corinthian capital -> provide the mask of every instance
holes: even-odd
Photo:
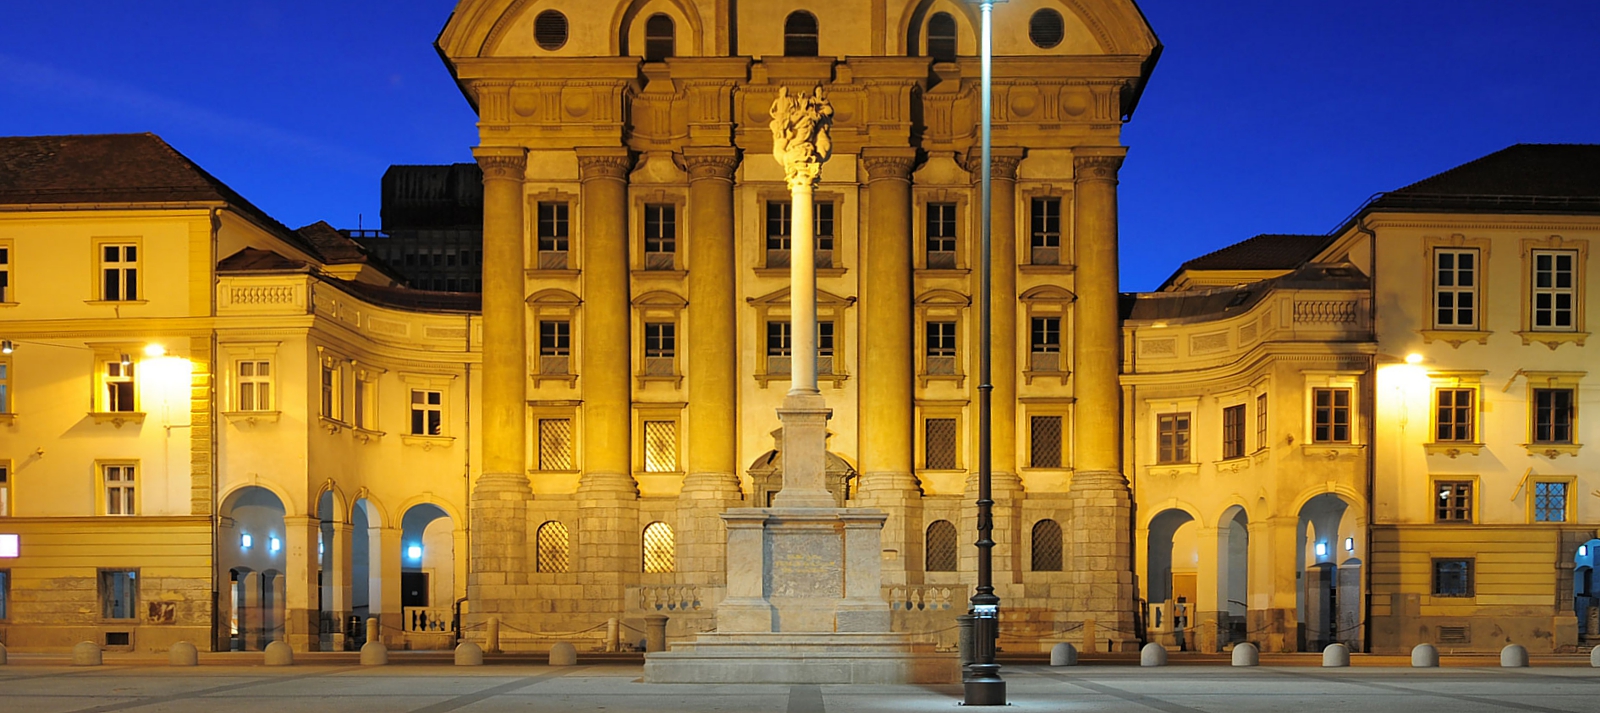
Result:
[[[990,162],[991,178],[995,180],[1012,181],[1016,180],[1019,165],[1024,156],[1020,149],[995,148],[991,151]],[[965,168],[972,174],[975,182],[981,176],[982,160],[981,151],[973,150],[968,154]]]
[[[913,150],[876,150],[868,148],[862,150],[861,161],[868,173],[869,181],[886,180],[894,180],[909,181],[915,164],[915,155]]]
[[[1108,155],[1104,156],[1080,156],[1074,157],[1074,171],[1077,181],[1103,181],[1116,182],[1119,170],[1124,160],[1122,156]]]
[[[732,181],[740,160],[737,151],[731,148],[686,148],[683,155],[684,163],[689,174],[690,181],[713,180]]]
[[[526,154],[522,149],[508,150],[479,150],[484,153],[475,152],[475,158],[483,173],[485,180],[520,180],[525,176],[526,166]]]
[[[585,182],[598,179],[609,179],[626,180],[632,165],[632,158],[626,149],[578,149],[577,154],[581,181]]]

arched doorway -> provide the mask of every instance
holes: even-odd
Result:
[[[1243,507],[1235,505],[1225,511],[1218,527],[1217,580],[1218,642],[1220,646],[1246,641],[1248,633],[1249,551],[1248,517]]]
[[[1362,561],[1355,555],[1365,540],[1358,521],[1358,510],[1336,493],[1323,493],[1308,500],[1300,510],[1297,531],[1297,608],[1300,647],[1302,651],[1319,652],[1332,643],[1344,643],[1354,651],[1359,651],[1362,639],[1361,573]]]
[[[261,650],[270,642],[283,639],[286,610],[284,596],[285,550],[283,546],[285,509],[279,497],[265,488],[250,486],[235,491],[225,499],[219,511],[218,580],[228,582],[227,615],[218,619],[227,623],[218,633],[217,650]]]
[[[400,603],[402,610],[401,623],[410,648],[448,648],[454,644],[456,592],[454,558],[454,528],[450,517],[437,505],[422,503],[409,508],[401,518],[401,547],[399,567]]]
[[[1150,520],[1147,550],[1146,606],[1146,624],[1149,638],[1153,641],[1182,649],[1193,648],[1188,631],[1197,597],[1197,576],[1199,564],[1199,548],[1194,518],[1184,510],[1170,509],[1159,513]]]
[[[1600,642],[1600,574],[1596,574],[1596,565],[1600,563],[1600,539],[1592,539],[1578,546],[1574,556],[1573,582],[1574,610],[1577,619],[1580,645],[1594,645]]]

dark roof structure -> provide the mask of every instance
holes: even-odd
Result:
[[[286,272],[307,270],[310,266],[304,262],[287,258],[275,252],[251,247],[247,247],[217,262],[218,273]]]
[[[1548,212],[1600,212],[1600,144],[1517,144],[1409,185],[1377,196],[1365,208],[1371,210],[1438,210],[1509,213]]]
[[[1186,271],[1215,270],[1287,270],[1295,268],[1313,257],[1335,238],[1331,235],[1262,234],[1187,261],[1180,266],[1158,289],[1164,289],[1175,281],[1177,277]]]
[[[377,304],[395,308],[430,312],[481,313],[481,295],[474,293],[459,293],[424,291],[400,287],[385,286],[340,279],[311,269],[307,263],[287,258],[272,251],[248,247],[220,260],[217,267],[219,273],[246,274],[307,272],[327,283]]]
[[[1292,272],[1278,277],[1246,284],[1189,291],[1123,293],[1120,304],[1120,317],[1124,320],[1148,320],[1175,321],[1219,319],[1247,312],[1274,290],[1367,290],[1371,279],[1351,263],[1307,263]]]

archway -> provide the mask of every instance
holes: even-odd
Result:
[[[400,603],[402,610],[401,624],[412,648],[447,648],[452,645],[456,619],[454,609],[456,594],[454,556],[454,529],[451,519],[443,509],[430,503],[422,503],[409,508],[401,518],[401,548],[399,565]]]
[[[1592,539],[1578,546],[1574,556],[1573,582],[1574,612],[1577,618],[1580,645],[1594,645],[1600,642],[1600,574],[1596,574],[1596,565],[1600,563],[1600,539]]]
[[[1197,596],[1198,550],[1197,530],[1193,516],[1183,510],[1168,509],[1152,517],[1148,530],[1146,592],[1147,599],[1146,624],[1151,640],[1165,645],[1189,648],[1192,643],[1186,633]]]
[[[1217,615],[1218,641],[1219,646],[1246,641],[1248,632],[1249,550],[1248,517],[1243,507],[1235,505],[1225,511],[1218,527]]]
[[[1300,650],[1318,652],[1333,643],[1344,643],[1354,651],[1361,650],[1361,561],[1355,554],[1360,540],[1365,539],[1357,523],[1358,510],[1342,497],[1333,493],[1323,493],[1308,500],[1300,510],[1297,529],[1297,610]]]
[[[217,568],[219,581],[228,581],[227,616],[218,618],[228,623],[219,630],[216,648],[220,650],[261,650],[271,641],[282,640],[286,613],[284,595],[285,550],[283,546],[285,531],[285,508],[278,496],[263,487],[249,486],[233,492],[224,501],[219,511],[220,516]]]

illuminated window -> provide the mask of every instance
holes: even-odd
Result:
[[[1435,485],[1436,501],[1435,505],[1436,515],[1436,522],[1447,522],[1470,523],[1473,519],[1473,483],[1469,481],[1437,481]]]
[[[413,389],[411,393],[411,435],[441,436],[443,423],[442,392],[437,390]]]
[[[138,570],[99,570],[98,583],[98,592],[101,605],[101,619],[136,619],[138,599]]]
[[[956,203],[929,203],[926,207],[926,220],[925,227],[926,237],[926,268],[931,269],[955,269],[957,265],[956,248],[957,234]]]
[[[676,206],[671,204],[646,204],[644,214],[644,269],[649,270],[670,270],[674,268],[674,260],[676,248]]]
[[[1063,534],[1060,525],[1053,519],[1044,519],[1036,522],[1032,529],[1031,538],[1032,547],[1031,554],[1031,571],[1063,571]]]
[[[137,301],[140,297],[138,278],[139,274],[138,248],[137,244],[103,243],[99,245],[100,251],[101,292],[100,299],[107,301]]]
[[[797,11],[789,14],[784,23],[784,56],[814,57],[818,55],[818,38],[819,32],[817,18],[809,12]]]
[[[1163,464],[1180,464],[1189,462],[1190,422],[1190,413],[1169,413],[1157,415],[1158,443],[1158,453],[1157,462]]]
[[[1435,315],[1434,326],[1440,329],[1475,329],[1478,325],[1477,315],[1478,301],[1478,249],[1435,249],[1434,254],[1433,286]]]
[[[563,523],[556,521],[548,521],[539,526],[536,532],[536,571],[540,573],[563,573],[568,571],[569,563],[569,549],[570,541],[568,529]]]
[[[9,463],[4,462],[0,462],[0,517],[9,517],[13,515],[12,507],[11,470]]]
[[[1434,558],[1432,562],[1432,595],[1438,597],[1474,597],[1475,587],[1474,576],[1475,562],[1474,558]]]
[[[955,20],[950,14],[943,12],[934,14],[929,20],[927,26],[927,55],[937,62],[954,62],[957,54],[957,28]]]
[[[272,373],[270,361],[261,360],[246,360],[237,362],[238,396],[236,407],[238,411],[272,411]]]
[[[1534,522],[1567,522],[1568,482],[1537,482],[1533,484],[1534,506]]]
[[[101,464],[104,500],[105,508],[104,514],[124,516],[137,514],[136,481],[136,466],[129,464]]]
[[[677,447],[677,430],[675,421],[645,421],[643,425],[644,436],[644,471],[652,473],[676,472],[678,468]]]
[[[673,529],[665,522],[652,522],[643,530],[643,572],[648,573],[671,573],[675,571],[675,544]]]
[[[1268,398],[1266,394],[1259,394],[1256,399],[1256,444],[1258,450],[1268,447],[1268,423],[1267,412]]]
[[[569,374],[571,351],[571,322],[561,320],[542,320],[539,324],[540,371],[544,374]]]
[[[104,365],[103,388],[104,400],[102,409],[106,412],[136,412],[136,396],[135,365],[130,361],[107,361]]]
[[[943,571],[953,572],[957,570],[957,562],[958,536],[955,526],[947,520],[936,520],[927,527],[926,537],[925,569],[930,572]]]
[[[1573,389],[1534,389],[1534,417],[1533,442],[1540,444],[1573,444],[1573,425],[1576,403]]]
[[[1032,199],[1030,212],[1031,232],[1031,246],[1030,263],[1036,265],[1060,265],[1061,215],[1061,199],[1057,197],[1037,197]]]
[[[1350,443],[1351,405],[1351,388],[1315,388],[1313,392],[1313,417],[1312,442],[1317,443]]]
[[[1577,298],[1576,267],[1578,251],[1566,250],[1533,250],[1532,255],[1532,329],[1544,331],[1572,331],[1576,326],[1575,314]]]
[[[569,204],[565,202],[540,202],[537,207],[536,230],[538,265],[540,269],[566,269],[568,265],[569,237]]]
[[[1061,357],[1061,317],[1032,317],[1031,321],[1030,338],[1031,366],[1033,371],[1046,372],[1057,372],[1062,370]]]
[[[539,440],[538,467],[540,471],[566,471],[573,470],[572,420],[564,418],[538,420],[538,436]]]
[[[1036,468],[1062,468],[1062,417],[1057,415],[1050,416],[1030,416],[1030,466]]]
[[[675,25],[671,17],[658,13],[647,19],[645,26],[645,61],[661,61],[675,55]]]
[[[1435,437],[1436,442],[1473,442],[1475,437],[1474,423],[1476,390],[1469,388],[1440,388],[1435,391],[1436,398]]]
[[[1242,458],[1245,453],[1245,406],[1241,404],[1227,407],[1222,410],[1223,420],[1223,459]]]

